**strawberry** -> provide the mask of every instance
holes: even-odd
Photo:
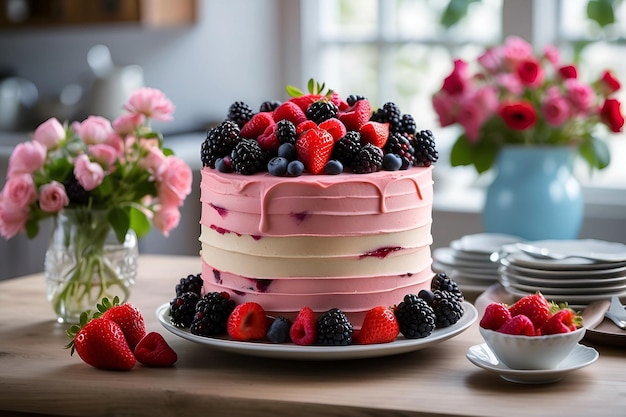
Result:
[[[273,124],[268,126],[264,132],[258,136],[257,141],[261,149],[272,152],[278,151],[277,150],[280,145],[280,143],[276,135],[277,125]]]
[[[173,365],[177,360],[177,354],[167,343],[161,334],[156,332],[150,332],[138,343],[134,350],[134,353],[136,360],[144,365],[151,367],[165,367]]]
[[[256,139],[266,130],[268,126],[275,124],[274,118],[273,118],[271,113],[261,112],[254,115],[248,122],[243,125],[240,132],[240,137],[248,139]]]
[[[509,309],[511,316],[524,315],[529,318],[537,329],[541,327],[548,319],[552,313],[550,304],[540,292],[525,296],[509,307]]]
[[[507,321],[511,318],[511,314],[508,308],[505,304],[501,303],[492,303],[487,306],[479,324],[483,328],[493,330],[497,330]]]
[[[286,88],[287,93],[292,97],[288,101],[297,105],[305,113],[309,106],[313,103],[318,101],[323,98],[329,98],[339,107],[340,98],[337,94],[333,94],[333,90],[326,90],[325,82],[321,84],[312,79],[308,80],[307,86],[308,94],[293,86],[289,85]]]
[[[83,313],[80,320],[81,326],[75,325],[70,328],[66,333],[73,339],[65,348],[71,348],[71,355],[76,351],[82,360],[86,363],[98,369],[119,370],[129,370],[134,367],[136,360],[134,355],[125,338],[122,330],[118,324],[111,320],[102,317],[93,319],[90,319],[87,313]]]
[[[371,309],[367,312],[360,330],[355,337],[356,344],[365,344],[388,343],[395,340],[399,333],[399,325],[392,309],[387,306],[378,306]]]
[[[364,144],[369,143],[373,145],[382,149],[386,143],[388,139],[389,133],[389,123],[385,123],[369,121],[362,125],[358,132],[361,134],[361,142]]]
[[[255,340],[262,339],[265,335],[269,326],[266,314],[262,306],[254,302],[247,302],[242,304],[237,305],[230,315],[227,322],[227,333],[233,339],[242,341],[247,340]]]
[[[503,333],[514,335],[536,336],[536,330],[531,320],[527,316],[523,315],[516,315],[504,323],[497,331]]]
[[[123,332],[130,349],[133,351],[137,344],[146,334],[146,327],[142,313],[136,307],[129,303],[119,304],[119,297],[114,297],[112,304],[107,298],[103,298],[102,303],[97,305],[98,312],[94,314],[94,318],[100,317],[111,320],[119,325]]]
[[[348,103],[341,98],[339,94],[333,91],[332,91],[330,95],[330,101],[336,105],[339,111],[344,111],[348,109],[349,107]]]
[[[359,131],[362,126],[368,121],[371,115],[371,106],[369,100],[363,99],[358,101],[352,106],[339,113],[338,117],[345,125],[347,130]]]
[[[289,120],[296,126],[306,120],[307,120],[305,113],[297,104],[290,101],[285,101],[287,102],[282,103],[278,108],[274,110],[272,116],[275,122],[282,120]]]
[[[319,128],[328,131],[332,136],[335,142],[339,141],[347,132],[345,125],[338,119],[334,118],[331,118],[324,121],[319,124]]]
[[[311,308],[307,307],[303,307],[299,312],[294,321],[290,329],[290,338],[292,342],[298,345],[312,345],[317,339],[317,321]]]
[[[324,96],[317,94],[306,94],[304,95],[290,98],[288,101],[292,103],[297,105],[304,113],[311,104],[323,98]]]
[[[297,140],[295,145],[298,157],[308,171],[313,174],[318,174],[324,171],[324,167],[330,158],[333,148],[334,140],[331,134],[325,130],[317,128],[313,128],[304,132]]]
[[[296,126],[296,134],[298,137],[303,133],[308,130],[312,128],[316,128],[317,124],[311,120],[307,120],[297,125]]]
[[[557,311],[543,324],[539,330],[540,335],[544,335],[566,333],[577,330],[582,324],[582,318],[570,308],[564,308]]]

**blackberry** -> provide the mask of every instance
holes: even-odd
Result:
[[[251,119],[254,114],[254,112],[251,107],[247,104],[241,101],[235,101],[229,108],[227,116],[227,119],[235,122],[238,126],[240,128]]]
[[[63,184],[65,188],[66,194],[70,202],[79,205],[87,205],[89,201],[90,194],[82,187],[73,173],[69,173],[71,174],[64,180]]]
[[[405,137],[399,133],[392,133],[389,137],[385,145],[384,150],[387,153],[392,153],[398,155],[402,161],[402,165],[400,169],[408,169],[408,167],[413,165],[414,157],[414,149],[409,140]]]
[[[294,124],[288,120],[284,119],[276,122],[276,136],[280,144],[288,143],[295,144],[296,140],[296,128]]]
[[[417,128],[416,123],[412,115],[410,114],[403,114],[401,118],[400,125],[401,123],[400,133],[408,135],[414,135],[416,132]]]
[[[211,292],[202,297],[197,303],[194,317],[190,327],[190,332],[195,335],[204,336],[208,336],[221,335],[226,333],[226,325],[229,316],[235,308],[235,302],[231,299],[227,293]]]
[[[413,139],[414,157],[414,166],[427,167],[434,163],[436,163],[438,159],[438,153],[436,149],[434,137],[430,130],[421,130],[415,134]]]
[[[325,100],[320,100],[310,104],[306,111],[306,115],[307,119],[311,120],[317,124],[329,119],[337,116],[338,110],[337,106],[333,103],[329,101]]]
[[[435,314],[435,324],[437,328],[442,328],[450,326],[456,323],[463,316],[464,312],[461,302],[456,299],[455,295],[447,291],[435,290],[434,292],[434,299],[432,304],[432,308]]]
[[[174,326],[186,328],[190,327],[194,318],[196,310],[196,305],[200,299],[200,296],[194,292],[187,292],[180,295],[178,295],[170,301],[170,321]]]
[[[179,282],[175,288],[176,296],[180,296],[185,293],[190,292],[194,292],[200,297],[203,285],[203,280],[200,274],[194,275],[191,274],[186,277],[181,278]]]
[[[352,168],[353,172],[360,174],[377,172],[382,168],[383,154],[381,149],[369,143],[362,147],[359,153],[352,164]]]
[[[323,345],[350,345],[352,342],[353,326],[343,312],[336,308],[334,308],[322,314],[317,321],[317,333],[318,331],[317,343]]]
[[[402,130],[402,125],[401,120],[402,114],[398,106],[393,102],[388,102],[384,104],[382,108],[377,109],[371,116],[370,120],[383,123],[389,123],[390,133],[401,132]]]
[[[348,131],[334,146],[331,158],[340,161],[345,166],[351,166],[361,150],[361,137],[359,132],[353,131]]]
[[[407,339],[414,339],[423,338],[429,336],[435,327],[435,314],[433,310],[426,301],[414,294],[407,294],[402,301],[395,307],[394,312],[399,324],[400,331]]]
[[[431,290],[434,291],[439,290],[443,291],[447,291],[453,295],[458,301],[463,301],[464,297],[462,292],[456,282],[444,272],[440,272],[433,277],[431,281]]]
[[[271,112],[273,111],[281,105],[281,101],[264,101],[260,106],[259,111],[262,112]]]
[[[236,172],[246,175],[250,175],[263,170],[266,169],[266,161],[265,152],[260,147],[256,140],[248,139],[242,139],[234,148],[231,153],[232,166]]]
[[[362,95],[358,95],[352,94],[346,98],[346,101],[349,106],[353,106],[357,101],[366,99],[366,97]]]
[[[203,166],[207,166],[211,168],[215,168],[215,163],[217,159],[222,158],[230,154],[235,145],[241,141],[240,130],[236,123],[230,120],[226,120],[219,125],[209,130],[206,138],[201,147],[201,158]]]

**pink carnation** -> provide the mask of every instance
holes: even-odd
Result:
[[[114,132],[108,119],[99,116],[90,116],[82,122],[76,122],[72,124],[72,127],[81,140],[86,144],[91,144],[108,143],[110,137]]]
[[[43,185],[40,190],[39,203],[41,210],[48,213],[56,213],[60,211],[69,204],[69,199],[66,193],[65,188],[62,184],[56,181],[51,181],[53,182]]]
[[[42,144],[48,149],[55,149],[61,141],[65,138],[66,134],[64,127],[56,118],[50,118],[38,126],[35,131],[33,136],[33,140]]]
[[[74,174],[81,186],[87,191],[93,190],[102,183],[104,176],[104,170],[99,164],[90,161],[87,155],[81,153],[75,160],[74,165]]]
[[[181,159],[175,156],[170,156],[163,161],[156,173],[156,178],[158,182],[158,192],[159,198],[162,204],[172,206],[177,206],[181,205],[186,196],[191,192],[192,178],[192,172],[189,166]]]
[[[172,115],[175,109],[173,104],[160,90],[146,87],[135,91],[130,97],[124,108],[131,113],[136,114],[142,114],[147,117],[157,120],[168,121],[172,119]]]
[[[41,143],[34,141],[19,143],[14,149],[9,160],[7,176],[10,177],[22,173],[30,174],[42,168],[46,158],[47,148]]]
[[[173,206],[164,206],[155,212],[153,220],[155,227],[162,232],[165,236],[169,236],[169,232],[178,226],[181,216],[179,211],[177,207]]]
[[[10,239],[18,233],[24,230],[24,229],[29,217],[29,207],[21,207],[15,204],[11,201],[0,194],[0,234],[6,239]]]

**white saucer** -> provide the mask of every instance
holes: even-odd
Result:
[[[547,370],[523,370],[511,369],[499,361],[486,344],[483,343],[469,348],[465,356],[475,365],[486,370],[499,374],[502,379],[512,382],[526,384],[537,384],[557,382],[562,379],[565,374],[589,365],[598,360],[599,354],[595,349],[579,344],[573,350],[555,369]]]
[[[178,328],[170,323],[169,303],[164,304],[157,308],[156,315],[161,325],[174,334],[184,339],[224,351],[252,356],[281,359],[306,360],[339,360],[388,356],[414,351],[438,344],[464,331],[476,321],[478,314],[474,306],[467,302],[463,302],[464,314],[459,321],[450,327],[435,329],[429,336],[419,339],[406,339],[401,336],[391,343],[363,345],[335,346],[300,346],[292,343],[276,344],[268,342],[253,342],[232,340],[227,337],[204,337],[191,334],[188,329]]]

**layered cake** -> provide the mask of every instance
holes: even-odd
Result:
[[[335,93],[323,93],[316,83],[313,90],[281,103],[265,102],[256,113],[246,104],[238,101],[232,105],[225,121],[209,131],[202,146],[201,215],[201,256],[204,293],[227,291],[237,303],[256,301],[271,315],[293,317],[305,306],[319,313],[338,307],[357,325],[370,308],[381,305],[397,305],[407,294],[430,288],[432,276],[430,251],[433,191],[432,163],[438,160],[432,135],[428,130],[417,130],[412,116],[401,113],[395,104],[388,103],[374,111],[366,97],[350,96],[344,101]]]

